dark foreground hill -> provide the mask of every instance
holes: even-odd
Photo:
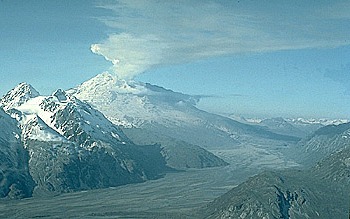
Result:
[[[270,172],[264,172],[253,177],[241,184],[200,210],[197,217],[202,218],[298,218],[349,218],[350,188],[350,148],[345,145],[339,145],[339,137],[334,137],[334,135],[344,134],[344,130],[335,129],[332,127],[325,129],[332,131],[326,134],[324,127],[315,134],[319,134],[332,136],[333,141],[328,141],[331,145],[335,145],[339,148],[343,148],[323,159],[310,169],[301,171],[295,170],[290,170]]]

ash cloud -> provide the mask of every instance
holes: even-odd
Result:
[[[350,4],[345,1],[319,1],[315,2],[293,1],[213,1],[205,0],[201,1],[193,0],[159,1],[153,0],[148,1],[120,0],[113,4],[102,4],[97,7],[111,11],[115,15],[99,19],[114,32],[104,41],[91,46],[92,52],[103,56],[113,64],[112,68],[118,77],[130,79],[147,70],[159,66],[186,62],[218,56],[247,53],[265,52],[282,50],[329,47],[336,47],[350,44],[350,26]]]

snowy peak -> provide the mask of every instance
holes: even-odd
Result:
[[[285,119],[289,122],[293,124],[300,125],[319,125],[323,126],[332,125],[337,125],[350,122],[350,120],[346,119],[328,119],[324,118],[320,119],[313,119],[297,118],[293,118],[291,119]]]
[[[135,82],[136,81],[127,81],[122,79],[118,79],[117,77],[110,74],[106,72],[99,74],[91,79],[85,82],[79,86],[75,89],[69,91],[68,93],[76,93],[74,92],[81,93],[95,93],[100,95],[104,93],[105,92],[109,93],[112,92],[118,93],[122,93],[127,94],[125,93],[139,94],[145,92],[145,90],[143,84]]]
[[[24,82],[22,83],[21,83],[13,89],[8,92],[2,99],[1,97],[1,106],[6,110],[10,109],[11,108],[17,107],[28,101],[29,99],[34,98],[40,95],[39,92],[34,89],[31,85]]]
[[[171,103],[184,102],[188,102],[194,104],[198,101],[198,97],[184,94],[177,92],[158,86],[131,80],[127,81],[126,80],[117,78],[117,77],[105,72],[100,74],[78,86],[77,88],[68,91],[69,95],[73,94],[77,96],[83,100],[89,100],[91,95],[98,97],[104,97],[105,101],[113,101],[117,95],[134,95],[142,97],[146,96],[154,101]]]
[[[38,92],[30,85],[22,83],[7,94],[2,101],[6,107],[6,111],[21,124],[24,138],[45,141],[64,141],[68,140],[74,142],[79,142],[90,148],[92,144],[92,139],[122,144],[131,142],[124,134],[119,127],[113,124],[101,113],[93,108],[88,104],[79,100],[75,96],[70,96],[64,91],[59,89],[50,96],[40,96]],[[83,139],[85,141],[79,141]]]
[[[151,123],[155,121],[165,124],[169,124],[169,118],[173,118],[176,117],[179,123],[190,120],[180,109],[192,107],[198,100],[196,97],[176,92],[157,86],[145,83],[134,81],[128,81],[122,80],[108,73],[102,73],[87,81],[75,88],[67,91],[68,95],[74,96],[79,99],[87,102],[105,114],[114,124],[121,125],[125,127],[140,127],[141,125]]]

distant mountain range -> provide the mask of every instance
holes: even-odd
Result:
[[[303,138],[311,134],[318,129],[325,126],[332,125],[338,125],[350,122],[350,120],[346,119],[317,119],[295,118],[284,118],[280,117],[270,118],[246,118],[242,116],[237,116],[233,114],[229,114],[228,117],[246,124],[259,125],[269,130],[280,134],[296,136],[297,137]]]

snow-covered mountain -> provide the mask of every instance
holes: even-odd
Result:
[[[194,123],[198,122],[192,116],[185,113],[180,110],[184,105],[193,105],[197,100],[192,96],[174,92],[160,87],[140,82],[120,80],[108,73],[103,73],[85,82],[76,88],[67,92],[82,100],[87,101],[106,115],[113,123],[127,127],[141,127],[146,124],[150,124],[155,122],[165,126],[175,125],[178,123]]]
[[[350,122],[348,119],[329,119],[325,118],[317,119],[296,118],[286,118],[286,122],[287,121],[293,124],[298,125],[312,125],[310,124],[326,126],[329,125],[339,125],[341,124]]]
[[[284,119],[280,117],[278,117],[276,118],[264,119],[259,122],[260,125],[265,126],[270,130],[276,133],[287,135],[296,136],[301,138],[306,136],[309,134],[306,130],[300,129],[288,122]]]
[[[15,88],[10,91],[3,97],[2,97],[0,102],[4,109],[5,110],[6,110],[17,107],[28,101],[30,99],[39,96],[39,93],[30,85],[23,82],[23,83],[20,84]]]
[[[50,96],[40,96],[30,85],[22,83],[7,94],[2,100],[2,105],[12,117],[17,119],[22,130],[22,137],[24,146],[29,153],[29,171],[35,182],[37,191],[52,192],[65,192],[77,190],[114,186],[151,179],[162,173],[156,171],[145,164],[146,157],[143,151],[135,146],[123,133],[120,128],[109,121],[99,112],[74,97],[69,97],[60,89]],[[161,155],[159,150],[157,155],[150,152],[150,159],[161,160]],[[165,170],[165,162],[159,162],[157,168]]]
[[[283,147],[285,148],[299,140],[298,137],[275,133],[263,127],[257,125],[245,124],[223,116],[209,113],[195,108],[199,97],[184,94],[165,89],[161,87],[145,83],[133,81],[123,81],[108,73],[103,73],[66,92],[69,94],[87,102],[100,111],[111,121],[115,124],[122,125],[125,132],[134,132],[135,128],[147,132],[148,136],[145,142],[139,141],[136,134],[130,135],[132,140],[141,143],[157,143],[158,136],[166,137],[172,139],[203,147],[221,156],[224,150],[239,149],[241,152],[253,148],[260,147],[254,155],[249,152],[243,154],[237,151],[232,153],[230,160],[239,163],[243,160],[266,160],[264,156],[267,154],[274,160],[278,160],[283,163],[286,159],[278,147]],[[260,153],[263,149],[264,154]],[[256,155],[257,157],[251,158]]]

